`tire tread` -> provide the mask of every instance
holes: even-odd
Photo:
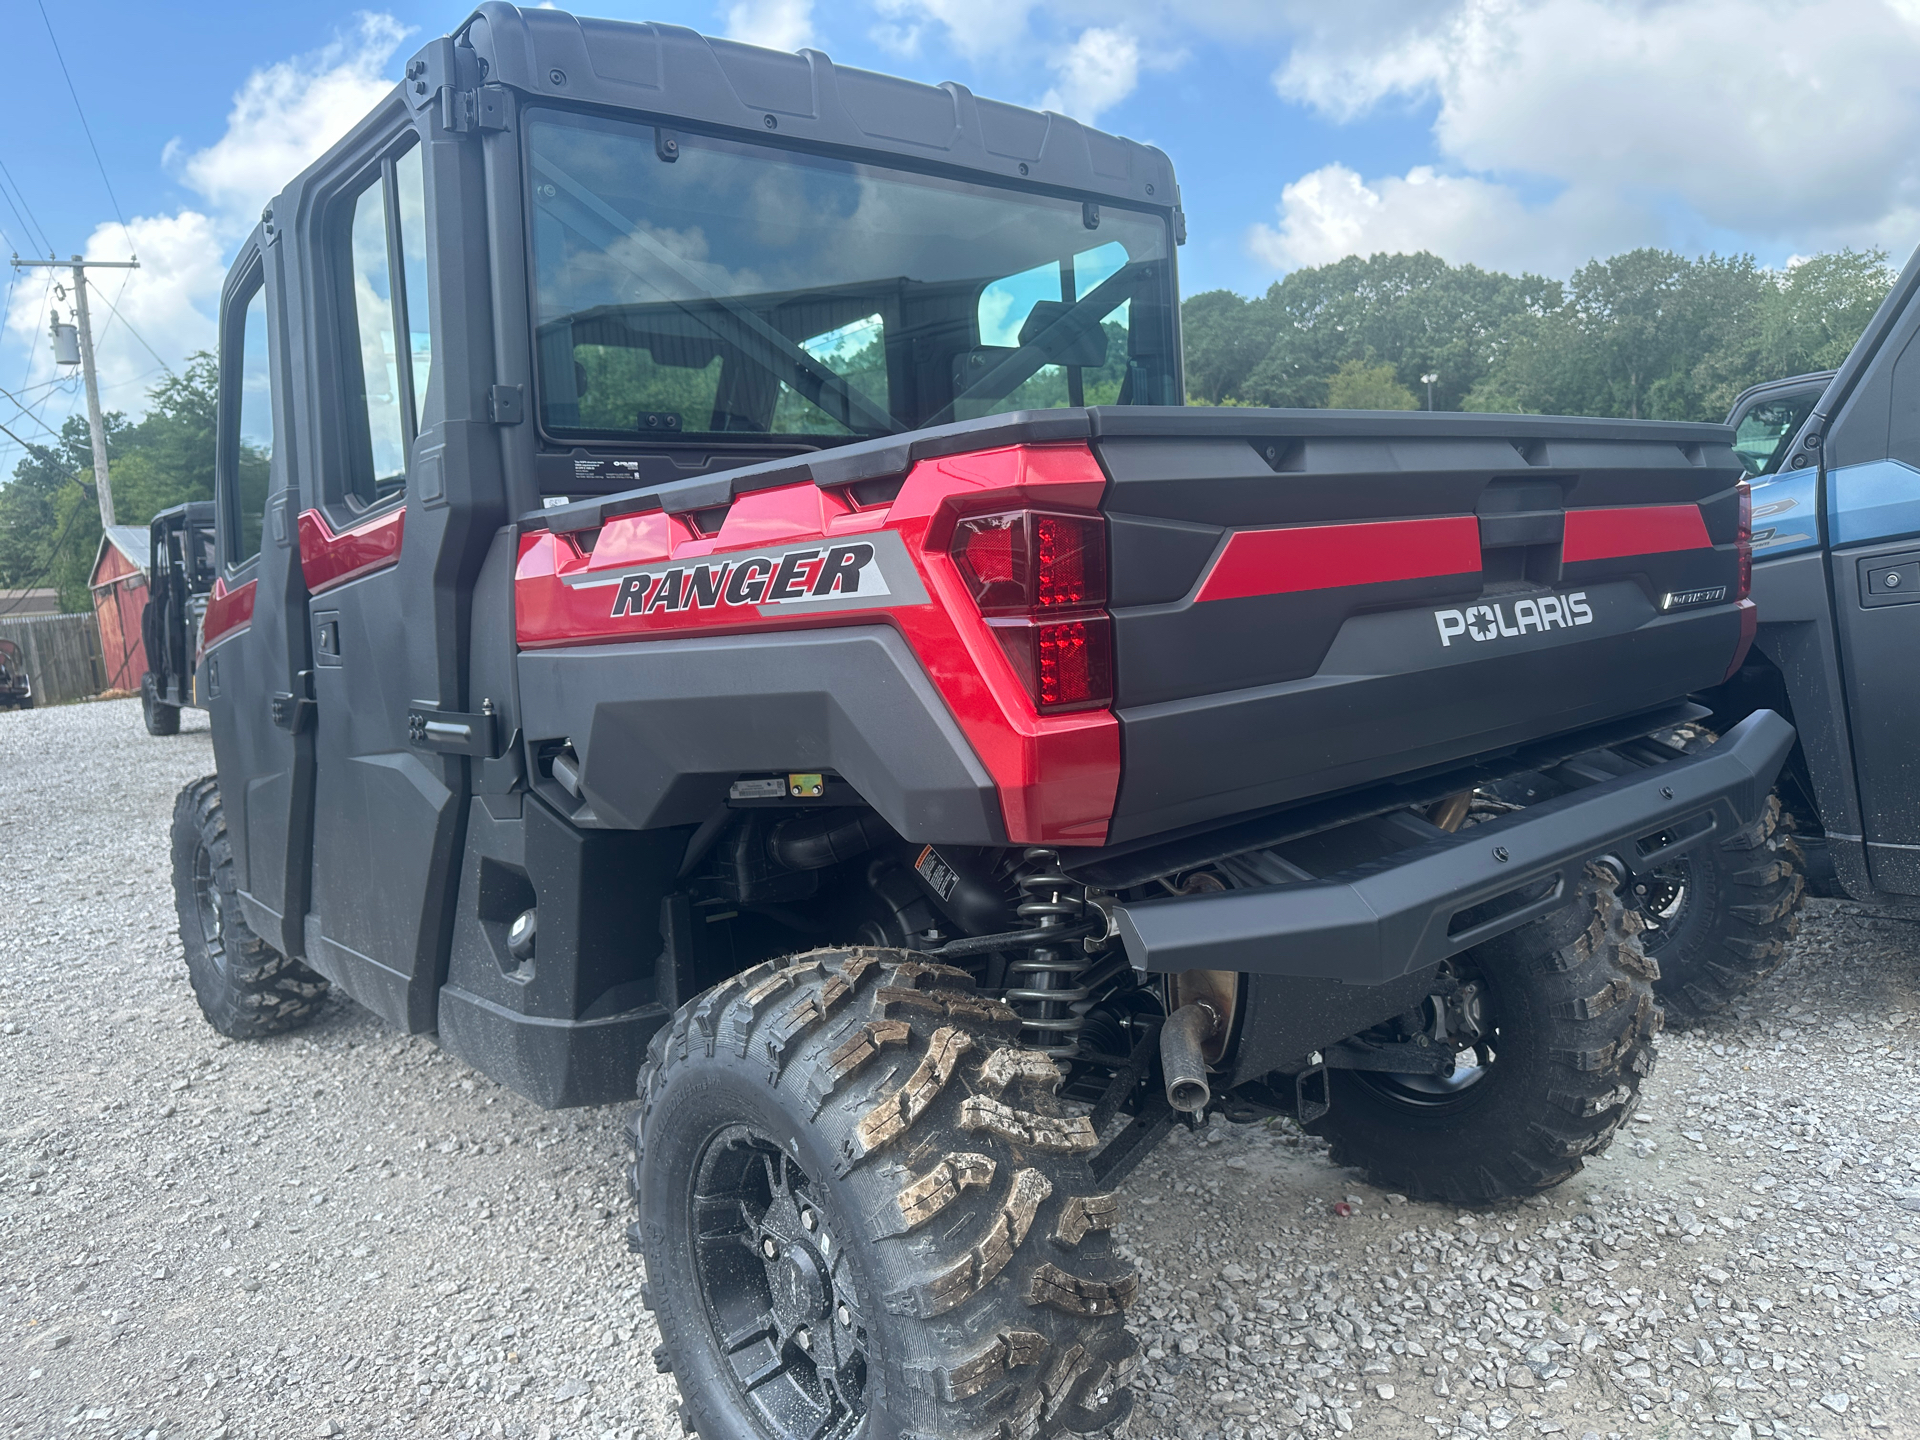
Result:
[[[746,1066],[779,1097],[793,1124],[813,1127],[837,1159],[831,1183],[855,1198],[870,1265],[887,1280],[865,1304],[911,1330],[911,1343],[880,1363],[886,1411],[905,1434],[949,1440],[1035,1440],[1105,1431],[1131,1412],[1124,1381],[1138,1355],[1122,1313],[1138,1291],[1138,1278],[1112,1251],[1118,1201],[1098,1189],[1084,1157],[1096,1141],[1084,1116],[1067,1113],[1052,1061],[1017,1046],[1018,1015],[998,1000],[978,993],[968,973],[893,952],[822,950],[755,967],[687,1003],[655,1036],[641,1071],[631,1136],[642,1166],[681,1074],[712,1073],[706,1062]],[[672,1351],[674,1301],[663,1295],[656,1253],[648,1249],[648,1288]],[[688,1423],[696,1433],[732,1434],[735,1426],[701,1429],[715,1395],[683,1393]],[[661,1233],[642,1211],[639,1227],[644,1248]],[[676,1363],[672,1371],[683,1386],[698,1368]]]

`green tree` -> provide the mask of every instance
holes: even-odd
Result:
[[[1208,291],[1185,300],[1181,308],[1186,357],[1186,382],[1190,396],[1197,404],[1218,405],[1237,395],[1249,374],[1273,346],[1274,338],[1262,302],[1250,302],[1230,290]]]
[[[1189,383],[1195,397],[1211,403],[1230,401],[1289,407],[1325,406],[1332,377],[1348,362],[1391,366],[1398,384],[1411,390],[1425,373],[1436,373],[1435,407],[1453,409],[1486,373],[1493,335],[1514,314],[1541,313],[1561,304],[1560,284],[1537,276],[1510,276],[1472,266],[1452,266],[1429,253],[1349,257],[1329,265],[1294,271],[1253,302],[1219,291],[1194,297],[1182,307]]]
[[[1341,365],[1328,382],[1328,408],[1363,410],[1414,410],[1419,404],[1414,394],[1397,380],[1393,366],[1388,364],[1370,366],[1360,360],[1349,360]]]
[[[33,447],[16,465],[13,479],[0,492],[0,585],[17,588],[51,585],[59,590],[62,609],[71,610],[91,605],[85,579],[101,532],[94,489],[90,434],[85,416],[70,416],[63,425],[56,443]],[[116,411],[104,417],[110,466],[124,439],[126,424]]]
[[[1818,255],[1769,276],[1748,327],[1708,353],[1697,368],[1696,382],[1703,396],[1703,409],[1713,418],[1723,417],[1740,391],[1755,381],[1838,367],[1897,278],[1883,250],[1844,250]]]
[[[126,431],[118,460],[110,462],[117,521],[128,524],[144,524],[161,510],[186,501],[213,498],[218,374],[216,358],[204,351],[191,356],[180,373],[167,376],[149,391],[147,416]]]
[[[101,535],[89,432],[84,416],[72,416],[64,423],[57,443],[34,447],[17,463],[12,480],[0,489],[0,586],[51,585],[58,588],[63,610],[84,610],[92,605],[87,585]],[[178,374],[170,374],[149,391],[147,415],[135,425],[116,411],[103,417],[117,523],[145,526],[156,512],[184,501],[212,498],[218,377],[216,360],[202,351],[192,356]],[[249,472],[263,467],[261,456],[242,457]]]
[[[1898,278],[1884,250],[1857,251],[1850,248],[1813,257],[1786,270],[1761,308],[1762,362],[1772,372],[1783,374],[1838,367]]]
[[[1759,381],[1836,365],[1853,345],[1894,280],[1883,253],[1846,251],[1823,255],[1780,272],[1761,269],[1750,256],[1685,258],[1669,252],[1642,250],[1585,265],[1573,278],[1567,303],[1548,315],[1516,317],[1496,336],[1488,375],[1466,400],[1465,409],[1713,421],[1724,417],[1739,391]]]
[[[1676,419],[1721,419],[1740,390],[1756,381],[1836,365],[1858,337],[1895,278],[1883,252],[1847,250],[1821,255],[1778,272],[1762,269],[1750,255],[1689,257],[1643,248],[1586,264],[1566,282],[1450,265],[1429,254],[1360,256],[1291,273],[1255,300],[1218,290],[1192,297],[1183,308],[1188,385],[1196,403],[1307,407],[1334,404],[1333,383],[1349,366],[1368,371],[1388,366],[1398,387],[1421,397],[1424,374],[1435,373],[1434,408]]]

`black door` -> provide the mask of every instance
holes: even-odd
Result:
[[[1863,834],[1828,833],[1831,842],[1863,844],[1868,870],[1875,890],[1920,895],[1920,655],[1920,255],[1915,255],[1861,341],[1855,347],[1794,445],[1799,460],[1816,451],[1823,466],[1823,513],[1831,589]]]
[[[344,162],[336,176],[318,181],[305,243],[316,316],[313,341],[317,484],[299,521],[314,665],[316,777],[308,961],[390,1022],[413,1031],[432,1030],[466,785],[464,762],[414,746],[408,720],[418,701],[440,696],[443,652],[456,641],[439,621],[450,586],[438,572],[447,512],[423,473],[438,475],[430,436],[421,436],[432,362],[425,151],[411,125],[399,125]]]
[[[199,701],[210,711],[223,806],[248,923],[283,953],[301,954],[307,877],[307,830],[314,755],[299,706],[291,704],[305,666],[306,609],[290,502],[298,487],[292,427],[287,423],[289,383],[284,249],[258,229],[231,273],[221,304],[215,531],[217,572],[207,611],[197,686]]]
[[[1920,894],[1920,721],[1920,472],[1890,465],[1876,473],[1829,476],[1830,522],[1838,538],[1860,538],[1873,529],[1894,529],[1897,538],[1836,546],[1830,557],[1832,589],[1840,633],[1867,863],[1875,889],[1901,894]]]

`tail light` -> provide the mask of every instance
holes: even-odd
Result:
[[[1042,714],[1108,705],[1113,696],[1111,622],[1103,610],[1107,597],[1105,525],[1099,516],[1029,511],[963,518],[956,526],[951,552],[962,579]]]
[[[1738,518],[1736,536],[1736,551],[1738,559],[1738,571],[1736,600],[1746,599],[1750,595],[1752,574],[1752,524],[1753,512],[1751,488],[1747,482],[1741,482],[1738,487]]]
[[[1096,516],[1021,511],[962,519],[957,525],[952,551],[983,615],[1034,614],[1103,606],[1106,600],[1106,567],[1104,521]]]

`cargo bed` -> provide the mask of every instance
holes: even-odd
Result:
[[[806,483],[884,505],[916,463],[1003,446],[1089,445],[1104,476],[1120,775],[1105,841],[1122,843],[1431,768],[1637,712],[1721,681],[1752,636],[1752,604],[1739,598],[1739,466],[1723,426],[1542,417],[1131,407],[1020,413],[840,448],[664,486],[579,498],[524,517],[522,529],[591,536],[619,517],[654,510],[699,517],[700,533],[716,534],[739,496]],[[576,451],[568,475],[599,474],[592,455]]]

